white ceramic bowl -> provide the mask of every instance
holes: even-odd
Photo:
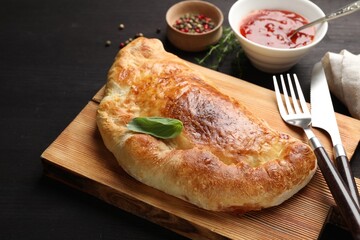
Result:
[[[327,22],[322,24],[316,25],[316,33],[312,43],[298,48],[286,49],[269,47],[250,41],[240,34],[240,28],[241,20],[254,10],[268,9],[279,10],[286,10],[294,12],[303,16],[309,21],[312,21],[325,15],[323,11],[316,5],[309,0],[239,0],[234,3],[230,9],[228,17],[229,23],[232,29],[235,33],[245,53],[253,65],[259,70],[270,73],[276,73],[285,72],[293,66],[306,54],[323,39],[327,32],[328,26]]]

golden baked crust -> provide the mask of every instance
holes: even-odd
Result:
[[[109,72],[104,97],[99,106],[97,114],[97,123],[106,147],[113,153],[121,167],[130,175],[141,182],[206,209],[217,211],[237,211],[244,212],[278,205],[293,195],[308,183],[316,170],[316,160],[312,151],[307,145],[296,139],[270,129],[265,122],[256,117],[237,101],[225,95],[209,84],[203,76],[194,70],[184,61],[172,54],[165,51],[160,41],[155,39],[138,38],[119,52]],[[149,135],[131,132],[127,129],[126,125],[133,117],[157,116],[180,119],[185,127],[179,136],[170,140],[161,140]]]

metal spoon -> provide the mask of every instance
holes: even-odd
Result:
[[[358,10],[360,10],[360,1],[356,1],[356,2],[349,4],[323,17],[313,21],[300,27],[289,33],[289,38],[291,39],[295,34],[304,29],[323,22],[328,21],[347,15],[352,13]]]

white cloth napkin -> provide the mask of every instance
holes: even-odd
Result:
[[[360,120],[360,55],[355,55],[346,50],[342,50],[339,54],[330,52],[326,53],[322,59],[322,65],[323,65],[330,91],[341,101],[346,105],[352,117],[356,118]]]

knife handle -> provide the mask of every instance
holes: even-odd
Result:
[[[346,222],[349,229],[354,239],[360,239],[360,212],[359,208],[355,202],[350,194],[348,189],[335,166],[320,142],[316,137],[310,138],[310,143],[312,147],[317,158],[319,167],[323,175],[325,180],[343,218]]]
[[[346,155],[344,155],[336,157],[335,162],[337,168],[339,172],[339,173],[347,186],[349,188],[350,194],[354,200],[357,205],[360,206],[359,203],[359,194],[356,183],[351,170],[350,166],[349,161]]]

